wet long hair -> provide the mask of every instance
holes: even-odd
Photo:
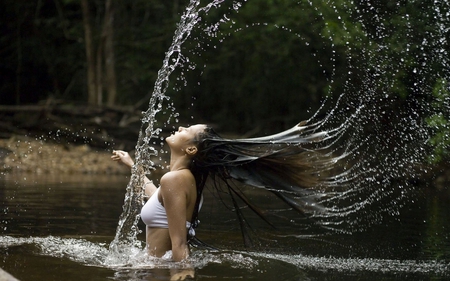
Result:
[[[207,126],[205,130],[197,135],[196,143],[198,151],[192,160],[190,169],[195,178],[197,187],[197,200],[191,224],[195,229],[197,221],[201,196],[208,179],[215,185],[224,184],[228,190],[238,216],[242,229],[243,219],[236,202],[236,198],[240,199],[253,211],[268,223],[262,211],[257,207],[241,193],[237,191],[231,182],[235,180],[252,186],[269,190],[294,209],[303,214],[308,214],[324,212],[324,207],[320,204],[320,200],[323,195],[322,191],[330,184],[328,174],[332,170],[337,159],[331,155],[326,142],[329,139],[334,139],[339,132],[321,131],[318,123],[309,125],[305,122],[301,122],[292,128],[278,134],[258,138],[232,139],[221,138],[212,128]],[[243,231],[244,242],[248,244],[248,239]]]

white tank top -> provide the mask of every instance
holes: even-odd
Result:
[[[159,200],[158,196],[160,188],[157,189],[152,195],[146,203],[141,210],[141,214],[140,215],[142,220],[148,227],[155,228],[168,228],[168,224],[166,211],[164,207]],[[200,210],[202,206],[203,202],[203,194],[200,201],[199,210]],[[186,227],[190,229],[190,222],[186,221]]]
[[[157,228],[168,228],[167,216],[166,211],[158,199],[159,189],[159,187],[152,195],[146,203],[141,210],[141,219],[147,226]]]

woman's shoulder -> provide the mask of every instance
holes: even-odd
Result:
[[[161,183],[161,187],[174,184],[179,186],[180,185],[184,185],[188,184],[190,185],[193,181],[195,182],[193,174],[188,169],[184,169],[182,170],[172,171],[168,172],[162,176],[160,183]]]
[[[181,170],[179,171],[172,171],[167,173],[162,176],[160,183],[160,193],[162,201],[163,202],[167,200],[172,200],[175,198],[193,198],[192,196],[196,193],[196,189],[195,180],[192,174],[188,169],[188,172]]]

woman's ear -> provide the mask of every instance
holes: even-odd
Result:
[[[196,146],[191,146],[189,147],[185,150],[188,155],[192,155],[191,156],[196,154],[198,150]]]

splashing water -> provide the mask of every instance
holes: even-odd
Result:
[[[354,55],[350,45],[348,51],[349,74],[358,70],[358,75],[349,75],[346,82],[346,87],[340,102],[342,106],[338,107],[329,118],[340,120],[339,115],[351,106],[359,105],[359,110],[347,132],[354,143],[364,143],[353,151],[355,157],[358,181],[353,182],[349,189],[327,201],[331,214],[323,221],[328,225],[334,225],[347,232],[363,230],[370,224],[382,222],[384,216],[396,216],[401,208],[405,205],[412,189],[414,180],[427,173],[426,158],[429,153],[430,128],[424,123],[424,113],[429,113],[432,107],[430,102],[435,81],[449,80],[448,57],[442,58],[441,51],[445,41],[443,26],[449,26],[449,22],[439,14],[442,9],[448,10],[448,4],[436,0],[433,5],[435,10],[436,30],[431,34],[422,34],[423,38],[415,40],[413,21],[406,21],[405,29],[410,31],[408,39],[399,50],[402,54],[398,65],[395,61],[398,57],[390,49],[388,38],[394,32],[389,25],[389,15],[383,14],[382,9],[372,6],[369,2],[357,4],[353,7],[360,24],[369,30],[361,34],[361,42],[366,42],[359,55],[358,63],[362,69],[354,69],[351,62]],[[405,107],[399,108],[394,106],[400,98],[394,94],[398,89],[391,78],[395,74],[411,71],[418,77],[411,89],[413,94],[409,96]],[[412,55],[413,48],[423,49],[425,46],[433,48],[436,55],[426,59],[427,53],[414,53],[422,64],[411,69],[402,59]],[[398,4],[396,10],[399,15],[408,18],[407,11]],[[442,114],[448,116],[449,106],[440,108]],[[376,29],[372,32],[368,26],[375,22]],[[331,33],[330,40],[336,42],[336,36]],[[340,23],[345,27],[345,22],[341,19]],[[427,40],[434,41],[430,46]],[[433,67],[441,69],[432,71]],[[414,47],[415,41],[420,42]],[[337,15],[343,15],[342,11]]]
[[[172,118],[176,116],[174,105],[169,105],[165,108],[164,102],[171,100],[165,93],[169,84],[169,78],[176,68],[189,60],[181,52],[181,46],[189,37],[191,31],[201,18],[201,14],[206,13],[213,7],[220,5],[223,0],[215,0],[203,7],[200,7],[200,1],[191,1],[181,19],[175,32],[172,43],[164,59],[162,68],[159,70],[158,75],[149,105],[149,109],[144,114],[141,129],[136,147],[136,153],[135,164],[132,170],[132,177],[127,187],[122,214],[120,218],[115,237],[110,246],[110,253],[109,258],[112,260],[128,256],[127,249],[132,249],[140,246],[141,242],[137,240],[139,213],[143,203],[143,176],[150,173],[154,168],[154,164],[149,157],[158,156],[158,152],[153,146],[154,142],[151,140],[158,138],[161,128],[154,128],[157,114],[164,110],[171,110],[166,124],[170,123]]]
[[[428,169],[422,165],[430,151],[428,147],[433,130],[424,125],[423,115],[430,112],[448,119],[450,115],[449,98],[442,93],[449,90],[450,73],[448,52],[449,2],[432,0],[430,12],[435,18],[435,24],[429,29],[431,33],[421,36],[414,33],[413,20],[406,21],[406,26],[400,27],[401,31],[393,31],[384,15],[369,2],[341,3],[308,0],[301,4],[312,11],[317,20],[326,23],[320,32],[320,38],[331,46],[331,52],[327,62],[317,57],[317,65],[324,67],[332,63],[327,96],[308,122],[317,124],[317,130],[328,132],[331,137],[322,145],[338,155],[336,160],[344,171],[331,179],[333,183],[324,191],[329,196],[324,196],[321,203],[327,208],[325,214],[315,214],[314,219],[322,229],[350,233],[367,229],[369,225],[382,222],[385,217],[396,216],[403,206],[408,203],[409,194],[414,187],[413,180]],[[296,33],[296,28],[268,22],[258,22],[239,26],[234,19],[237,13],[245,7],[247,1],[228,1],[229,7],[224,6],[226,1],[216,0],[202,6],[201,2],[192,0],[180,20],[158,76],[148,108],[144,115],[136,149],[136,157],[131,179],[128,184],[123,207],[114,239],[110,244],[93,242],[83,239],[52,237],[35,237],[23,238],[0,236],[0,247],[9,248],[24,245],[33,245],[32,254],[68,259],[84,265],[111,268],[168,268],[180,266],[169,262],[169,258],[158,259],[147,256],[142,251],[143,243],[137,239],[139,214],[143,204],[142,191],[143,175],[152,173],[155,165],[151,158],[165,152],[156,148],[162,129],[154,127],[159,115],[168,116],[164,126],[177,121],[177,113],[174,105],[165,93],[169,86],[169,78],[180,68],[199,68],[187,55],[196,56],[208,51],[205,45],[225,44],[236,33],[274,28],[279,32],[293,35],[306,45],[310,44],[306,36]],[[216,253],[205,251],[194,251],[190,261],[195,268],[200,268],[213,264],[225,264],[245,270],[260,268],[259,263],[266,261],[280,261],[304,269],[346,271],[355,272],[359,271],[395,273],[410,272],[432,274],[436,276],[448,276],[450,271],[448,261],[393,260],[389,259],[322,257],[293,254],[257,252],[221,251]],[[390,77],[403,74],[406,70],[415,74],[411,87],[414,93],[406,103],[410,106],[403,108],[396,107],[399,97],[393,93],[396,86]],[[388,42],[384,41],[393,32],[404,32],[409,31],[409,41],[396,50],[390,50]],[[345,65],[348,69],[346,77],[337,77],[337,48],[346,49]],[[413,53],[420,57],[420,64],[412,65],[407,60],[414,50],[432,49],[430,51]],[[206,19],[211,8],[224,13],[216,20]],[[174,87],[179,88],[188,82],[182,71]],[[350,26],[344,18],[348,13],[358,20],[356,26]],[[363,47],[359,48],[350,45],[346,40],[355,36]],[[346,32],[342,34],[334,34],[333,23],[343,27]],[[315,234],[316,229],[301,229],[302,235]],[[396,11],[400,16],[410,17],[399,5]],[[345,81],[342,90],[335,87],[338,78]],[[185,50],[182,45],[188,42],[195,47]],[[431,93],[436,90],[442,95],[436,97]],[[329,6],[332,10],[324,10],[323,4]],[[358,24],[367,29],[357,29]],[[355,59],[361,68],[356,68]],[[393,56],[395,51],[401,56]],[[9,210],[4,209],[5,216]]]
[[[402,56],[394,56],[387,40],[392,32],[383,13],[369,3],[330,3],[330,9],[325,9],[323,4],[310,0],[305,3],[318,19],[325,24],[319,35],[332,51],[328,62],[317,58],[317,64],[324,68],[328,64],[332,65],[327,96],[308,122],[318,124],[317,130],[328,132],[332,137],[323,146],[338,155],[336,159],[343,171],[332,178],[333,185],[328,188],[322,202],[328,212],[313,217],[322,228],[347,233],[366,229],[369,225],[379,223],[387,216],[396,216],[405,203],[414,186],[411,182],[422,173],[427,173],[427,167],[423,165],[429,152],[430,128],[424,124],[423,113],[431,110],[432,104],[430,96],[433,89],[432,81],[443,81],[443,88],[448,88],[446,81],[450,81],[445,35],[449,25],[443,12],[448,5],[441,1],[434,1],[436,30],[422,38],[417,46],[413,46],[413,35],[398,49]],[[165,94],[169,86],[169,77],[179,68],[193,69],[197,67],[186,54],[199,55],[207,51],[206,45],[214,47],[218,44],[223,44],[235,34],[252,29],[274,28],[297,37],[306,45],[310,44],[305,36],[296,33],[294,28],[268,22],[248,24],[244,26],[237,25],[233,18],[245,5],[247,1],[233,1],[227,10],[224,1],[214,1],[202,7],[199,1],[191,1],[181,19],[158,75],[148,109],[144,114],[136,152],[136,164],[133,169],[115,239],[110,246],[111,261],[129,256],[126,250],[143,247],[136,237],[139,232],[137,224],[142,203],[142,191],[143,175],[151,173],[155,165],[151,159],[164,151],[154,148],[162,129],[154,127],[158,114],[170,114],[164,126],[178,120],[175,106]],[[419,79],[411,86],[414,94],[408,97],[407,107],[399,108],[395,106],[398,101],[397,89],[390,77],[411,70]],[[433,57],[421,57],[422,65],[411,67],[402,57],[410,56],[413,48],[433,48]],[[347,76],[337,77],[337,48],[345,48]],[[173,87],[179,89],[188,82],[182,70]],[[212,8],[225,12],[216,20],[205,19]],[[442,68],[437,74],[426,81],[426,75],[436,64]],[[350,27],[346,14],[352,14],[358,24]],[[357,36],[360,47],[351,46],[347,40]],[[435,112],[448,116],[449,106],[438,108]],[[333,25],[341,26],[344,34],[334,34]],[[334,87],[337,79],[345,81],[341,90]],[[192,49],[185,50],[182,45],[189,40]],[[395,12],[409,16],[399,5]],[[413,30],[412,21],[406,21],[406,29]],[[194,30],[197,36],[191,37]]]
[[[303,255],[278,254],[259,252],[221,251],[222,252],[194,251],[190,259],[191,266],[199,269],[216,264],[227,264],[231,268],[251,271],[256,268],[263,268],[261,263],[276,261],[293,265],[300,269],[308,270],[308,269],[336,271],[341,272],[354,272],[363,271],[377,273],[412,273],[432,274],[436,276],[449,276],[450,264],[440,261],[396,260],[387,259],[319,257]],[[170,257],[155,258],[145,255],[138,249],[130,253],[126,263],[112,263],[107,257],[109,250],[105,243],[95,243],[82,239],[51,237],[44,237],[21,238],[2,236],[0,240],[0,246],[12,247],[28,245],[34,246],[36,254],[60,258],[65,258],[81,264],[92,266],[111,268],[116,270],[125,269],[148,269],[157,268],[161,269],[180,268],[179,264],[170,262]]]

